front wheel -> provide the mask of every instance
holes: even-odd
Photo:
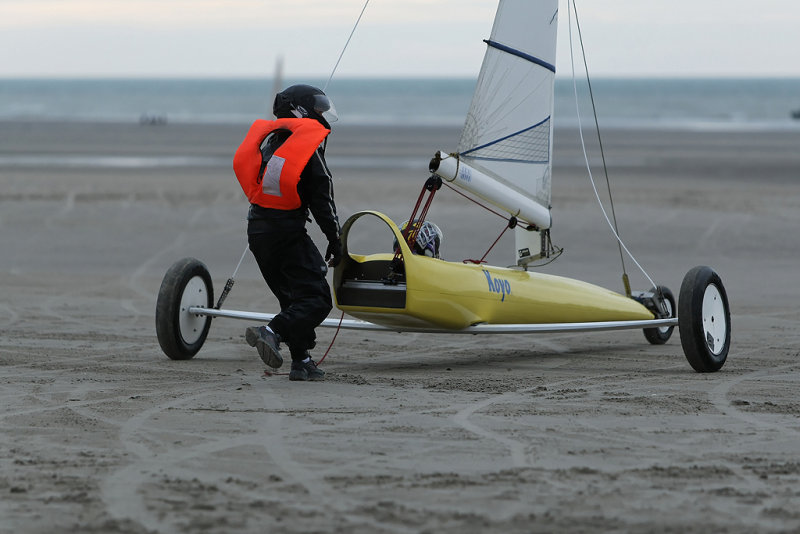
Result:
[[[681,343],[686,357],[691,366],[698,372],[713,372],[719,370],[725,362],[729,351],[731,331],[730,311],[726,291],[719,276],[708,266],[699,266],[690,270],[683,279],[679,296],[678,318]]]
[[[174,263],[165,275],[158,294],[155,319],[157,335],[161,348],[168,357],[174,360],[184,360],[192,358],[201,348],[209,331],[211,318],[190,313],[189,308],[194,306],[211,308],[213,304],[213,287],[208,268],[200,261],[193,258],[185,258]]]

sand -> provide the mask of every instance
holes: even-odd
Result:
[[[242,338],[247,321],[216,319],[203,349],[190,361],[169,361],[160,350],[154,328],[155,299],[163,274],[174,261],[192,255],[208,264],[218,293],[244,250],[245,203],[228,164],[245,126],[167,126],[1,123],[0,136],[0,532],[330,532],[353,533],[484,532],[772,532],[800,530],[800,319],[797,257],[800,249],[800,132],[608,131],[604,140],[622,237],[652,277],[677,293],[684,273],[697,264],[711,265],[725,281],[732,307],[733,337],[728,361],[719,373],[695,374],[683,356],[677,331],[667,345],[650,346],[640,332],[474,337],[341,331],[324,363],[325,383],[290,383],[286,376],[264,376],[262,362]],[[433,151],[455,147],[457,129],[340,127],[328,145],[342,218],[362,209],[379,209],[398,221],[409,215]],[[619,255],[597,207],[584,169],[575,131],[556,131],[553,239],[566,253],[545,269],[621,291]],[[443,191],[429,216],[445,230],[444,257],[455,260],[481,255],[502,229],[502,221]],[[249,257],[225,306],[235,309],[275,311],[276,305]],[[488,257],[494,263],[509,263],[506,237]],[[335,331],[319,330],[318,358],[326,349]],[[646,289],[650,284],[627,262],[635,288]],[[597,156],[592,171],[606,189]]]

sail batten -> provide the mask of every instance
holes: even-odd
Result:
[[[543,67],[555,73],[555,65],[554,65],[536,57],[516,49],[491,40],[483,40],[488,45],[516,56],[527,60],[533,63]]]

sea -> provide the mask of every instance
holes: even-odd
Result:
[[[251,79],[0,79],[0,121],[52,121],[153,122],[223,124],[248,124],[256,117],[270,117],[272,80],[265,78]],[[794,118],[792,112],[800,113],[800,79],[668,78],[634,79],[599,78],[591,81],[591,92],[601,128],[637,128],[735,131],[740,130],[800,130],[800,118]],[[333,78],[326,91],[334,102],[342,125],[365,125],[458,126],[463,124],[475,84],[475,79],[401,79]],[[554,126],[577,126],[579,118],[584,125],[593,120],[588,82],[556,77]],[[286,80],[283,85],[302,82],[324,87],[327,80]]]

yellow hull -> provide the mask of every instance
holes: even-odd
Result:
[[[654,319],[654,315],[644,306],[632,299],[598,286],[568,278],[499,267],[449,262],[424,256],[413,255],[404,241],[398,228],[389,218],[379,212],[359,212],[350,218],[343,227],[344,259],[334,271],[334,292],[337,307],[352,316],[389,327],[422,329],[426,328],[459,330],[475,324],[532,324],[643,320]],[[385,282],[393,254],[356,255],[347,253],[347,234],[352,223],[363,215],[373,215],[383,220],[391,229],[401,246],[404,275],[396,285]]]

